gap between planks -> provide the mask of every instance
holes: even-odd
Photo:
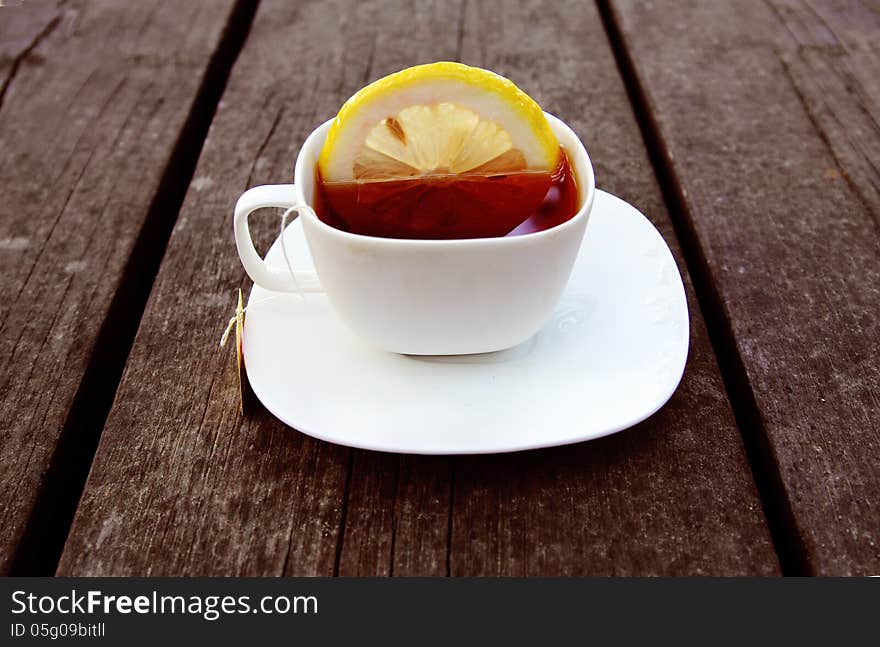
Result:
[[[729,399],[736,423],[743,440],[748,460],[782,572],[786,576],[810,575],[806,550],[796,530],[794,515],[784,493],[784,487],[777,464],[773,457],[754,396],[749,385],[744,365],[736,347],[732,328],[715,285],[711,281],[708,263],[694,231],[681,184],[666,157],[664,141],[636,72],[634,64],[608,0],[595,0],[622,79],[624,83],[652,165],[681,248],[708,331],[709,336]]]
[[[25,528],[22,542],[18,546],[11,562],[10,575],[49,576],[54,575],[108,415],[154,281],[212,121],[232,68],[247,37],[259,0],[237,0],[211,57],[192,105],[173,149],[106,316],[101,325],[92,354],[65,421],[34,508]]]

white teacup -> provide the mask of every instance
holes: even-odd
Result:
[[[568,156],[577,180],[580,208],[571,219],[550,229],[511,237],[444,240],[389,239],[348,233],[323,223],[312,208],[316,177],[315,167],[331,121],[314,130],[303,145],[295,165],[294,184],[257,186],[245,192],[236,203],[234,218],[235,239],[243,266],[255,284],[277,292],[324,291],[341,320],[360,337],[383,349],[404,354],[427,355],[469,354],[496,351],[514,346],[533,336],[551,315],[568,279],[586,228],[595,193],[594,171],[584,145],[566,124],[549,114],[545,115]],[[248,227],[248,214],[261,207],[293,208],[300,215],[317,274],[269,267],[255,250]]]

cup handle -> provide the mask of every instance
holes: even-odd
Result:
[[[257,186],[248,190],[237,200],[234,212],[234,235],[239,256],[246,271],[255,284],[269,290],[283,292],[324,292],[315,273],[270,267],[259,255],[254,246],[248,225],[248,216],[255,210],[265,207],[274,207],[296,210],[297,216],[304,211],[315,214],[311,207],[298,198],[294,184],[281,184]]]

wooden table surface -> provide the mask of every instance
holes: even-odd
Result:
[[[742,2],[601,0],[431,1],[206,0],[192,3],[27,0],[0,8],[0,464],[0,574],[123,575],[858,575],[880,573],[880,3],[875,0],[751,0]],[[446,59],[487,67],[509,77],[581,135],[595,162],[598,185],[639,207],[661,231],[679,263],[691,311],[691,347],[683,382],[668,404],[652,418],[620,434],[567,447],[494,456],[428,457],[354,450],[317,441],[285,427],[258,405],[240,417],[233,356],[216,347],[238,287],[249,288],[231,237],[232,206],[244,188],[287,180],[303,137],[365,83],[412,64]]]

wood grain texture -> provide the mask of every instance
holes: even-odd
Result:
[[[756,410],[756,433],[766,441],[768,460],[778,482],[776,495],[791,514],[792,547],[807,572],[826,575],[873,574],[880,570],[880,367],[876,350],[880,332],[880,251],[877,161],[880,150],[878,63],[880,24],[876,3],[784,1],[733,3],[680,2],[670,5],[614,0],[612,11],[662,142],[664,163],[672,170],[688,224],[710,277]]]
[[[83,2],[53,3],[37,1],[0,9],[0,186],[4,192],[0,207],[0,402],[4,421],[0,433],[0,574],[8,573],[19,550],[35,550],[46,538],[36,535],[27,547],[23,539],[29,523],[40,527],[33,512],[47,483],[47,473],[67,458],[59,454],[59,438],[77,424],[68,419],[86,370],[95,353],[117,351],[96,346],[99,333],[202,80],[223,33],[233,5],[231,1],[189,6],[178,12],[161,11],[161,2]],[[43,492],[47,507],[41,514],[48,518],[55,514],[53,492]],[[73,447],[72,454],[88,463],[90,456],[77,456],[81,448]],[[80,487],[62,481],[59,488]]]
[[[39,0],[27,6],[27,9],[6,7],[0,22],[0,108],[6,92],[24,60],[60,23],[62,15],[58,2],[53,0]]]
[[[841,176],[865,205],[867,211],[880,228],[880,76],[877,72],[880,67],[880,3],[855,0],[841,2],[790,0],[772,0],[767,3],[789,36],[776,41],[776,53],[817,132],[825,142]]]
[[[234,200],[248,186],[288,179],[302,138],[365,82],[404,66],[441,58],[459,58],[507,73],[547,107],[570,123],[584,138],[595,158],[600,184],[642,207],[674,245],[674,237],[596,10],[580,2],[496,4],[431,2],[289,3],[267,0],[261,4],[247,43],[235,67],[160,272],[114,405],[58,572],[65,575],[178,574],[280,574],[405,575],[667,573],[774,574],[779,568],[699,311],[692,309],[692,349],[685,379],[669,406],[645,424],[612,438],[571,447],[505,456],[460,458],[403,456],[348,450],[308,439],[284,427],[260,409],[241,420],[236,413],[236,388],[228,354],[215,351],[216,338],[232,307],[235,286],[245,284],[228,227]],[[290,37],[307,30],[308,39]]]
[[[448,574],[448,555],[452,464],[454,459],[450,457],[404,456],[384,453],[356,451],[354,457],[339,571],[341,576],[444,576]]]

